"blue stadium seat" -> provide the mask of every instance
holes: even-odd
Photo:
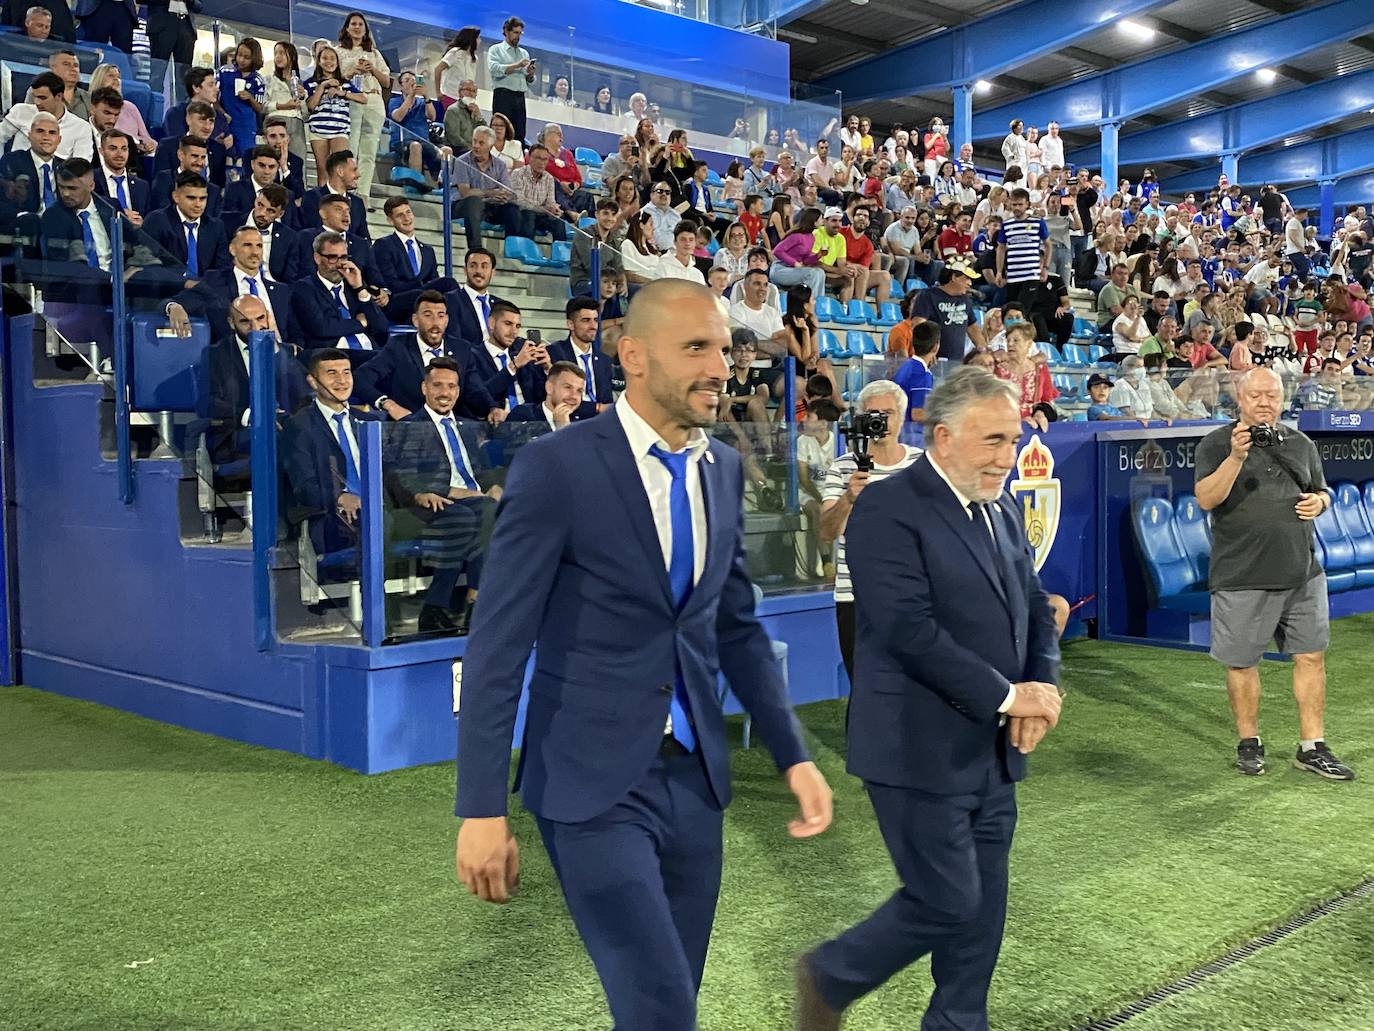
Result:
[[[1067,373],[1052,374],[1052,383],[1059,392],[1061,400],[1067,403],[1072,403],[1080,399],[1079,388],[1082,378],[1073,376]]]
[[[871,320],[871,324],[882,327],[890,327],[895,326],[902,321],[902,317],[899,305],[891,301],[879,304],[879,313],[876,320]]]
[[[578,227],[581,229],[587,229],[596,225],[596,218],[589,216],[582,216],[578,221]]]
[[[818,322],[846,325],[856,324],[846,316],[845,308],[838,299],[828,295],[814,297],[816,318]]]
[[[1037,345],[1046,356],[1049,362],[1053,364],[1059,364],[1063,362],[1063,357],[1061,352],[1054,344],[1047,342],[1038,342]]]
[[[1082,345],[1074,344],[1067,344],[1062,348],[1064,364],[1075,366],[1086,366],[1090,364],[1087,351]]]
[[[1091,339],[1096,336],[1097,328],[1092,320],[1079,316],[1074,319],[1074,325],[1071,336],[1075,339]]]
[[[600,169],[603,164],[603,160],[600,154],[596,150],[586,147],[579,147],[575,149],[574,156],[577,163],[592,168]]]
[[[1192,562],[1200,580],[1205,584],[1209,574],[1211,543],[1211,533],[1208,515],[1199,505],[1194,495],[1184,493],[1177,496],[1174,504],[1176,525],[1180,542]]]
[[[875,316],[872,309],[865,299],[855,298],[847,302],[845,313],[848,321],[844,324],[863,325],[873,324]]]
[[[1090,362],[1095,364],[1101,362],[1104,357],[1109,353],[1106,348],[1098,344],[1093,344],[1088,346],[1088,357]]]
[[[905,285],[905,289],[908,293],[913,290],[921,290],[928,289],[927,285],[923,280],[918,277],[913,277],[906,280]]]
[[[713,187],[724,187],[723,179],[714,170],[708,169],[706,181],[708,186]]]
[[[850,357],[861,357],[865,355],[877,355],[881,353],[875,340],[871,334],[863,331],[850,330],[846,333],[845,346],[846,351]]]
[[[1353,483],[1345,482],[1332,485],[1332,491],[1335,499],[1332,508],[1352,544],[1355,554],[1357,587],[1374,586],[1374,524],[1370,520],[1362,502],[1359,488]]]
[[[1326,572],[1329,592],[1336,592],[1350,589],[1357,586],[1357,562],[1354,544],[1346,533],[1333,506],[1325,511],[1314,520],[1317,539],[1321,547],[1319,557]]]
[[[552,262],[541,254],[538,247],[532,239],[515,236],[509,236],[505,238],[503,249],[503,256],[508,259],[518,260],[522,265],[534,268],[548,268]]]
[[[1158,608],[1191,613],[1205,613],[1210,611],[1210,597],[1193,564],[1179,539],[1173,508],[1164,498],[1152,497],[1143,499],[1134,507],[1132,518],[1137,542]]]
[[[565,272],[569,269],[572,245],[570,241],[554,241],[551,245],[551,255],[547,266]]]
[[[822,328],[818,331],[817,338],[818,353],[820,357],[833,358],[846,357],[847,355],[841,347],[837,336],[834,331]]]

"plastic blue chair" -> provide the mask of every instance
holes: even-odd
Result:
[[[837,336],[834,331],[822,328],[818,331],[817,338],[818,353],[820,357],[833,358],[847,357],[846,353],[841,347]]]
[[[1038,342],[1037,345],[1052,364],[1060,364],[1064,361],[1062,354],[1054,344],[1047,342]]]
[[[880,353],[878,346],[871,334],[863,331],[850,330],[846,332],[845,345],[846,351],[850,357],[861,357],[867,355],[876,355]]]
[[[1072,333],[1072,337],[1076,339],[1090,339],[1096,336],[1097,328],[1095,324],[1090,319],[1080,316],[1075,318]]]
[[[1109,352],[1106,348],[1098,344],[1093,344],[1088,346],[1088,353],[1089,361],[1094,364],[1101,362]]]
[[[1351,589],[1357,585],[1357,570],[1358,562],[1354,543],[1347,534],[1333,506],[1326,510],[1313,521],[1317,540],[1321,543],[1329,591],[1339,591]]]
[[[913,290],[921,290],[928,289],[927,285],[923,280],[918,277],[913,277],[906,280],[905,285],[905,289],[908,293]]]
[[[828,295],[824,295],[814,298],[816,318],[820,322],[825,322],[841,324],[852,324],[847,318],[844,308],[837,299]]]
[[[581,229],[587,229],[596,225],[596,219],[590,216],[582,216],[578,221],[578,227]]]
[[[872,309],[865,299],[855,298],[847,302],[845,312],[848,322],[845,324],[864,325],[873,324],[875,317]]]
[[[528,238],[516,236],[507,236],[504,241],[503,252],[503,257],[518,261],[523,265],[534,268],[547,268],[552,262],[541,254],[534,240]]]
[[[1180,543],[1192,561],[1201,581],[1205,583],[1209,575],[1211,544],[1211,531],[1207,513],[1201,508],[1193,494],[1183,492],[1174,499],[1175,519]]]
[[[723,180],[714,170],[708,169],[706,180],[707,185],[713,187],[723,187]]]
[[[592,168],[600,169],[603,164],[602,156],[594,149],[586,147],[577,147],[574,152],[574,156],[577,163]]]
[[[1132,518],[1137,544],[1153,589],[1157,608],[1199,613],[1210,611],[1210,597],[1178,535],[1173,508],[1167,500],[1157,497],[1142,499],[1134,508]]]
[[[876,319],[870,320],[872,325],[883,327],[894,327],[902,321],[902,317],[899,305],[891,301],[879,304],[879,313]]]
[[[1361,501],[1359,488],[1353,483],[1346,482],[1332,485],[1334,500],[1332,508],[1351,542],[1355,553],[1357,587],[1374,585],[1374,522],[1370,521]]]
[[[1090,364],[1087,351],[1082,345],[1072,344],[1066,344],[1063,348],[1063,358],[1064,364],[1075,366],[1086,366]]]
[[[551,256],[548,262],[548,267],[554,268],[560,271],[566,272],[570,264],[571,250],[572,245],[570,241],[554,241],[551,246]]]

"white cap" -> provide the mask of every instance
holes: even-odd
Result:
[[[842,219],[844,216],[844,211],[840,208],[836,206],[832,206],[825,209],[823,216],[823,219],[838,218]]]

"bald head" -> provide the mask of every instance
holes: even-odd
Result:
[[[624,335],[652,342],[661,332],[666,323],[681,322],[684,304],[690,306],[693,300],[717,310],[710,289],[689,281],[676,279],[659,279],[642,286],[631,301],[623,327]]]
[[[260,298],[250,295],[237,297],[231,304],[229,310],[229,323],[236,336],[245,342],[251,332],[265,331],[271,328],[266,306]]]

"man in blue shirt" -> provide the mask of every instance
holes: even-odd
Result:
[[[440,162],[439,150],[429,139],[430,124],[440,119],[434,102],[417,93],[417,83],[415,73],[407,71],[398,76],[401,95],[389,109],[388,116],[392,123],[392,153],[396,160],[417,173],[428,170],[432,176],[438,177]]]
[[[932,322],[924,322],[913,326],[911,342],[913,357],[909,358],[894,374],[893,379],[907,395],[908,403],[905,426],[898,439],[903,443],[919,447],[923,445],[924,406],[926,398],[934,385],[933,375],[930,368],[940,348],[940,328]]]

